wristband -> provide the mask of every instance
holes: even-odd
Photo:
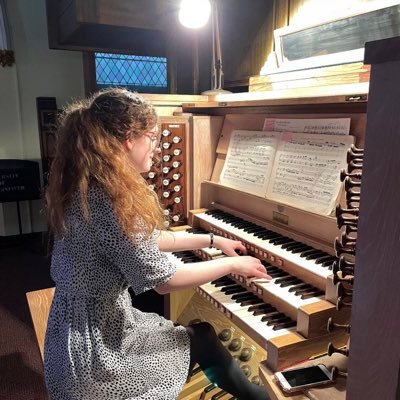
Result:
[[[210,248],[214,247],[213,246],[214,240],[214,235],[213,233],[209,233],[210,237],[209,249]]]

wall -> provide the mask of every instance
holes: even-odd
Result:
[[[11,67],[0,68],[0,159],[23,159],[41,161],[40,149],[36,111],[36,97],[56,97],[58,106],[61,107],[73,99],[84,96],[83,67],[81,52],[70,52],[58,50],[49,50],[48,44],[45,0],[6,0],[11,31],[12,45],[17,63]],[[46,230],[44,218],[41,212],[43,206],[41,201],[21,202],[21,212],[23,229],[23,233],[36,232]],[[18,234],[18,224],[16,204],[12,203],[2,203],[0,207],[0,236]]]

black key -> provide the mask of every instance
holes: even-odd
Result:
[[[257,226],[252,228],[246,229],[246,232],[250,234],[253,233],[257,233],[261,232],[265,230],[266,229],[260,226]]]
[[[299,244],[300,243],[294,240],[291,241],[281,245],[282,249],[286,249],[287,250],[290,246]]]
[[[248,291],[242,287],[240,288],[235,288],[237,289],[232,288],[228,290],[227,290],[223,292],[227,295],[230,295],[243,292],[243,293]]]
[[[283,282],[284,283],[280,284],[280,288],[281,286],[282,288],[291,286],[301,284],[299,283],[303,283],[304,282],[299,279],[295,279],[295,280]]]
[[[266,319],[263,321],[267,322],[267,325],[272,325],[272,324],[274,321],[284,317],[286,317],[284,313],[278,312],[273,315],[261,317]]]
[[[303,252],[309,250],[315,250],[310,246],[306,245],[302,244],[304,245],[295,248],[290,251],[294,254],[295,254]]]
[[[239,289],[243,291],[244,289],[241,285],[237,284],[231,284],[233,285],[228,285],[223,287],[222,286],[220,290],[225,293],[228,291],[233,290]]]
[[[264,240],[276,238],[276,233],[275,233],[271,231],[266,230],[265,232],[261,232],[254,235],[256,237]]]
[[[323,264],[321,263],[332,261],[332,262],[336,260],[336,257],[334,256],[328,255],[324,255],[326,256],[322,256],[316,259],[315,262],[317,264]]]
[[[256,299],[251,299],[243,301],[239,304],[243,307],[251,305],[256,305],[264,303],[258,298],[254,298]]]
[[[260,310],[268,309],[268,308],[273,306],[268,303],[264,303],[260,305],[255,305],[248,308],[248,311],[251,312],[257,311]]]
[[[267,322],[267,326],[275,325],[275,324],[288,322],[291,321],[291,318],[284,315],[283,317],[279,318],[275,319],[277,320]]]
[[[272,240],[270,242],[275,245],[279,245],[284,244],[288,242],[291,242],[292,240],[293,239],[284,236],[283,237]]]
[[[271,306],[266,308],[253,311],[252,313],[254,316],[263,315],[267,313],[269,313],[277,311],[275,307]]]
[[[217,287],[223,286],[224,284],[228,285],[229,284],[236,284],[236,282],[234,280],[227,276],[225,276],[220,278],[219,278],[211,282],[213,284]]]
[[[297,323],[296,321],[290,321],[288,322],[282,323],[275,325],[274,324],[273,330],[277,330],[289,328],[294,327],[298,324]]]
[[[270,274],[273,278],[277,277],[278,278],[286,278],[291,276],[284,271],[282,269],[281,271],[276,271],[278,272]]]
[[[254,297],[254,294],[247,291],[245,292],[247,293],[242,293],[236,294],[231,296],[231,299],[236,301],[237,302],[243,301],[244,300],[248,300]]]
[[[320,290],[316,290],[316,291],[301,295],[301,299],[307,299],[313,297],[317,297],[321,296],[325,294],[324,291]]]
[[[312,254],[319,253],[320,251],[314,248],[312,248],[301,252],[300,257],[305,257]]]
[[[313,290],[313,286],[309,285],[311,286],[307,288],[306,287],[295,291],[294,294],[297,296],[301,296],[303,294],[307,293],[311,290]]]
[[[274,311],[276,312],[271,312],[264,315],[261,319],[262,322],[266,322],[278,316],[284,315],[278,311]]]
[[[314,260],[322,256],[326,255],[326,253],[321,251],[319,251],[312,254],[308,254],[310,255],[306,256],[306,260]]]
[[[180,260],[184,263],[188,263],[193,262],[198,260],[198,257],[196,256],[184,256],[186,257],[181,257]]]
[[[336,256],[334,260],[332,260],[326,261],[321,264],[322,267],[332,269],[332,266],[335,261],[339,259]]]
[[[313,287],[309,284],[305,283],[301,283],[301,284],[296,285],[290,288],[289,287],[289,292],[294,292],[298,290],[310,288]]]
[[[285,282],[290,281],[297,279],[297,278],[293,276],[288,274],[286,277],[283,277],[276,279],[274,283],[276,284],[280,284]]]

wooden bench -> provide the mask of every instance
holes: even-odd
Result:
[[[50,308],[54,294],[55,288],[45,288],[47,289],[38,290],[26,293],[29,308],[34,327],[35,332],[42,359],[44,359],[44,344],[47,324]]]

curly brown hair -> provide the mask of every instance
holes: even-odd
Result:
[[[154,191],[150,189],[145,180],[129,161],[122,143],[129,138],[137,138],[157,125],[157,115],[152,105],[136,94],[124,89],[114,88],[100,91],[88,99],[79,101],[67,107],[61,115],[57,137],[55,157],[52,163],[45,196],[48,225],[53,233],[62,235],[67,229],[64,212],[77,192],[85,218],[89,221],[90,211],[87,197],[90,184],[98,184],[110,199],[122,230],[127,234],[143,233],[149,236],[155,228],[163,229],[163,213]]]

